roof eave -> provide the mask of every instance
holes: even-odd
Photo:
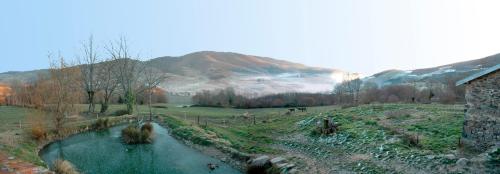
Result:
[[[473,80],[483,76],[491,73],[496,71],[500,69],[500,64],[498,64],[494,66],[487,69],[474,74],[467,77],[463,79],[456,82],[456,86],[458,86],[469,82]]]

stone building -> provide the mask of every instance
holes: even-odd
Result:
[[[465,85],[465,98],[466,102],[465,109],[465,114],[462,133],[462,143],[478,150],[484,150],[493,145],[500,145],[500,68],[500,64],[497,65],[475,74],[457,82],[456,85]]]

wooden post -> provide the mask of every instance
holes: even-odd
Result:
[[[200,116],[198,114],[197,119],[197,125],[200,125]]]
[[[208,126],[208,122],[209,121],[205,120],[205,128],[209,127]]]
[[[22,129],[22,123],[20,119],[19,122],[19,128]]]
[[[257,116],[253,115],[253,124],[256,125],[256,117]]]
[[[329,121],[326,117],[323,121],[323,133],[325,134],[329,134],[330,133],[329,128]]]

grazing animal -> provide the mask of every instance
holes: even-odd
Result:
[[[243,113],[242,117],[245,119],[249,119],[251,115],[247,112],[246,112],[244,113]]]
[[[307,108],[305,107],[300,107],[296,109],[300,110],[302,112],[307,112]]]

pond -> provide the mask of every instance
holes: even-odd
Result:
[[[222,174],[239,174],[241,172],[218,160],[202,153],[183,144],[169,135],[168,130],[153,122],[155,137],[153,144],[129,145],[123,144],[121,140],[121,130],[127,126],[124,125],[113,127],[106,130],[82,133],[70,137],[63,140],[52,143],[40,151],[40,155],[46,164],[52,164],[57,159],[64,159],[69,161],[75,165],[81,173],[91,174],[104,173],[102,174],[141,173],[148,174],[157,173],[180,174],[201,174],[205,173]],[[207,163],[217,164],[219,167],[212,171],[208,170]]]

